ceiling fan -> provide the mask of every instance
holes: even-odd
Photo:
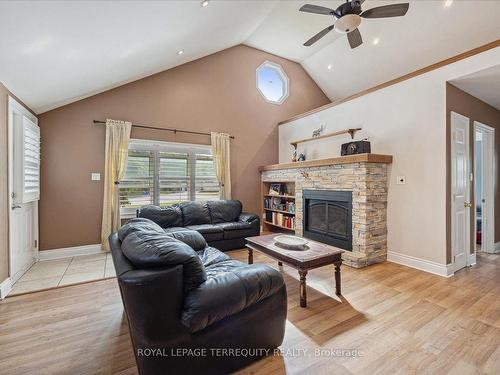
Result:
[[[332,30],[336,31],[343,34],[346,34],[351,48],[355,48],[362,44],[362,38],[358,28],[361,22],[362,18],[383,18],[404,16],[407,12],[409,7],[409,3],[394,4],[377,7],[362,11],[361,6],[364,0],[347,0],[335,10],[329,8],[310,4],[303,5],[298,11],[333,16],[334,20],[334,24],[324,29],[315,35],[303,44],[305,46],[310,46],[323,37]]]

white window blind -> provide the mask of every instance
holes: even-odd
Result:
[[[121,207],[137,208],[149,204],[153,204],[154,200],[154,156],[152,152],[148,151],[143,151],[129,150],[127,166],[126,172],[124,178],[121,182],[120,187],[120,203]]]
[[[28,203],[34,201],[39,200],[40,196],[40,130],[38,126],[23,115],[21,125],[15,127],[14,162],[14,175],[15,179],[14,184],[14,203]]]
[[[129,156],[125,175],[120,185],[120,200],[122,215],[133,215],[136,209],[144,205],[151,204],[162,206],[167,206],[190,200],[202,201],[219,199],[219,185],[216,178],[210,146],[181,144],[177,143],[137,140],[131,140],[129,148]]]

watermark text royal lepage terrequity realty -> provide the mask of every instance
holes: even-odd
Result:
[[[278,348],[274,349],[260,348],[167,348],[137,348],[137,355],[140,357],[230,357],[246,357],[267,356],[272,355],[286,357],[331,357],[354,358],[362,357],[361,351],[357,349],[335,348],[318,348],[313,349],[291,348]]]

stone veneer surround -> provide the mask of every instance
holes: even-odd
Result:
[[[275,181],[284,182],[295,182],[296,212],[296,224],[295,235],[302,236],[303,230],[303,206],[302,193],[303,189],[332,190],[352,191],[353,205],[352,210],[353,250],[343,252],[343,263],[358,268],[385,261],[387,256],[387,227],[386,223],[387,191],[387,164],[375,162],[356,162],[317,166],[284,169],[262,170],[262,182],[269,182]]]

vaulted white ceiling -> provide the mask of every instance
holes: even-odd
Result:
[[[273,7],[274,3],[266,1],[214,1],[204,8],[199,5],[201,1],[55,1],[0,1],[0,80],[29,106],[38,113],[70,102],[216,52],[241,43],[248,38]],[[177,55],[178,50],[184,50],[185,54]]]
[[[456,0],[447,8],[444,0],[410,1],[410,9],[405,17],[389,19],[363,19],[360,29],[365,43],[352,51],[345,36],[332,32],[310,48],[302,46],[304,41],[334,21],[328,16],[302,13],[297,11],[305,2],[335,8],[343,2],[339,0],[319,1],[211,0],[207,7],[200,7],[200,1],[26,1],[0,2],[0,80],[38,113],[242,43],[300,62],[331,100],[339,99],[438,61],[500,38],[498,19],[500,12],[500,1],[478,0]],[[362,9],[403,1],[386,1],[366,0]],[[181,48],[185,54],[176,55]]]
[[[500,110],[500,65],[497,65],[491,68],[483,70],[477,72],[466,76],[460,77],[450,81],[453,85],[475,97],[492,106],[499,110]]]

